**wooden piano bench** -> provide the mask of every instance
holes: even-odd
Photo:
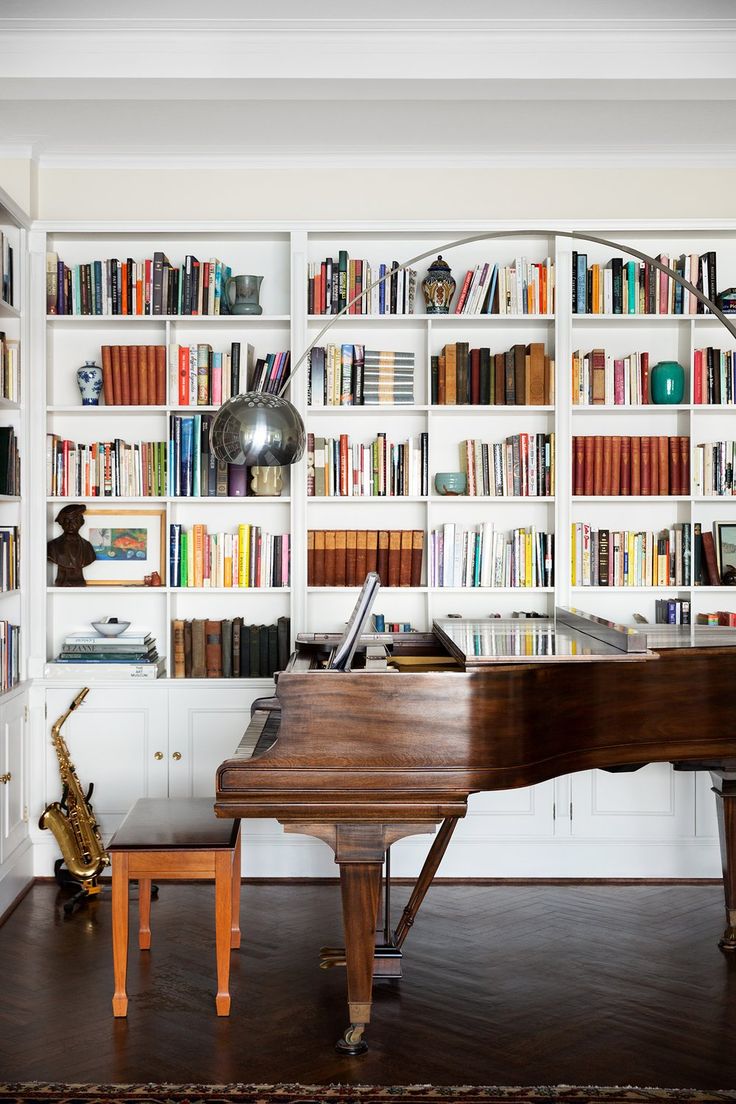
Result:
[[[150,910],[152,880],[215,879],[215,921],[217,980],[216,1010],[218,1016],[228,1016],[230,1011],[229,977],[231,949],[240,946],[239,912],[241,864],[240,820],[217,820],[211,798],[140,799],[132,808],[108,845],[112,863],[112,905],[114,978],[113,1015],[118,1018],[127,1016],[128,999],[126,991],[127,960],[129,936],[129,880],[137,880],[139,884],[139,948],[147,951],[151,947]]]

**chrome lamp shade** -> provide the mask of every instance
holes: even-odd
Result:
[[[287,466],[298,462],[304,453],[306,438],[305,428],[299,412],[287,399],[263,392],[246,392],[227,401],[216,414],[211,431],[211,447],[218,460],[233,464],[253,466]]]

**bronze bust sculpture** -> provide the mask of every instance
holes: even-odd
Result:
[[[47,545],[47,559],[58,566],[55,586],[85,586],[86,582],[83,575],[83,568],[96,561],[96,554],[91,542],[80,536],[79,531],[84,523],[84,515],[86,508],[85,504],[74,503],[62,507],[55,520],[63,528],[63,535],[50,540]]]

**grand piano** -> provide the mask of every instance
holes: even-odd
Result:
[[[220,817],[277,818],[288,831],[314,836],[330,844],[339,865],[345,946],[325,952],[323,964],[346,965],[349,1025],[336,1046],[343,1053],[360,1055],[367,1047],[364,1035],[371,1016],[373,976],[392,975],[402,946],[471,793],[527,786],[571,772],[594,768],[629,770],[656,761],[672,761],[677,768],[710,770],[717,801],[724,874],[726,927],[719,945],[726,952],[736,952],[736,751],[731,702],[736,684],[736,633],[703,627],[647,627],[647,632],[625,628],[575,610],[558,609],[552,619],[437,620],[431,633],[354,638],[352,662],[335,664],[337,637],[316,634],[301,641],[277,681],[275,697],[255,702],[250,725],[237,751],[217,769],[215,811]],[[397,929],[376,935],[384,861],[392,844],[403,837],[433,831],[439,829]]]

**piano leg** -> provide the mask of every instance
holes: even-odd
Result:
[[[430,887],[458,822],[459,817],[447,817],[443,822],[432,845],[410,897],[397,926],[395,936],[395,946],[400,949],[407,936],[427,892]]]
[[[719,944],[722,950],[736,952],[736,773],[732,771],[712,771],[713,789],[716,795],[726,911],[726,928]]]
[[[382,870],[382,862],[342,862],[340,872],[347,975],[350,1025],[336,1045],[338,1052],[351,1055],[363,1054],[368,1048],[362,1036],[371,1014],[375,931],[380,893]]]

